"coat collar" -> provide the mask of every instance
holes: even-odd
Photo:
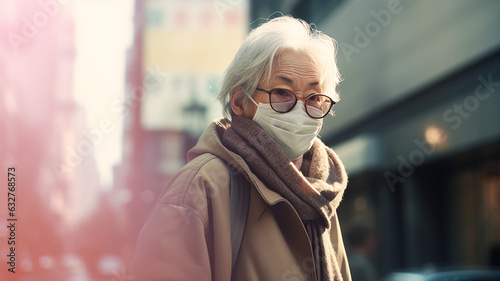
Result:
[[[197,143],[193,148],[189,150],[187,155],[188,161],[190,161],[200,155],[206,153],[214,154],[230,164],[245,176],[248,181],[254,185],[266,203],[270,205],[276,204],[277,202],[286,200],[279,194],[266,187],[251,170],[243,158],[224,147],[221,141],[220,136],[223,131],[231,125],[231,121],[224,118],[212,121],[208,127],[200,137]]]

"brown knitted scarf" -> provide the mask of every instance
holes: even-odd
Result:
[[[253,120],[243,117],[233,116],[231,126],[225,130],[222,136],[222,143],[230,150],[238,154],[244,159],[251,169],[267,187],[285,197],[294,207],[303,221],[312,243],[316,272],[318,281],[342,280],[334,249],[332,245],[330,235],[331,219],[342,198],[347,182],[347,176],[338,156],[318,139],[316,139],[311,149],[303,155],[303,162],[300,172],[282,151],[278,144],[259,126]]]

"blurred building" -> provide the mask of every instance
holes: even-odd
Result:
[[[236,4],[223,1],[197,0],[190,1],[172,0],[136,0],[135,5],[135,27],[134,40],[128,54],[125,100],[121,106],[125,117],[123,163],[115,168],[115,189],[121,189],[127,196],[130,221],[129,235],[134,242],[161,190],[186,162],[186,153],[192,147],[211,120],[221,117],[221,107],[216,99],[219,81],[222,73],[231,60],[248,30],[248,19],[246,1],[240,1]]]
[[[82,182],[82,178],[98,180],[97,172],[93,166],[93,155],[80,155],[79,140],[85,139],[82,134],[85,124],[81,118],[83,113],[73,100],[72,94],[75,53],[74,36],[74,24],[70,10],[56,5],[47,10],[43,3],[34,4],[30,1],[3,1],[0,6],[3,13],[0,19],[0,134],[0,166],[3,171],[12,166],[16,169],[16,203],[15,218],[17,218],[16,247],[16,277],[20,278],[54,278],[60,275],[64,267],[63,255],[73,248],[75,240],[62,238],[67,236],[76,222],[88,213],[88,197],[80,196],[85,192],[89,193],[98,189],[98,182],[92,181]],[[2,280],[10,280],[6,267],[7,243],[3,243],[8,235],[3,226],[0,232],[2,270],[0,274]],[[8,213],[1,211],[0,219],[5,222]],[[5,211],[7,201],[5,196],[0,205]]]
[[[109,204],[103,194],[93,149],[104,139],[103,132],[98,132],[87,124],[87,114],[85,108],[76,102],[74,94],[75,60],[77,53],[75,42],[76,27],[72,4],[64,1],[24,1],[0,1],[0,166],[3,172],[10,166],[16,167],[16,216],[17,220],[16,245],[16,272],[14,276],[7,271],[7,243],[3,243],[8,235],[6,227],[0,228],[0,257],[1,265],[0,280],[90,280],[97,276],[110,275],[109,269],[119,267],[120,260],[109,266],[103,265],[103,256],[119,255],[121,237],[116,237],[123,225],[116,221],[117,206]],[[0,203],[1,210],[7,209],[7,199],[3,197]],[[8,213],[1,211],[0,218],[5,223]],[[6,172],[1,180],[6,182]]]
[[[421,268],[428,264],[439,266],[456,265],[489,266],[490,255],[500,239],[500,110],[500,36],[496,28],[500,25],[500,3],[493,1],[331,1],[271,1],[257,0],[251,2],[251,19],[266,18],[276,10],[315,23],[319,29],[334,38],[338,44],[337,60],[344,80],[340,85],[341,100],[334,108],[336,117],[325,120],[321,135],[323,140],[340,154],[350,176],[350,182],[338,214],[343,224],[353,220],[366,220],[377,227],[378,245],[374,259],[380,274],[403,268]]]

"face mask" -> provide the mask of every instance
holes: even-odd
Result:
[[[261,103],[257,104],[250,96],[250,98],[258,107],[253,119],[256,123],[266,131],[279,145],[285,154],[292,161],[298,158],[311,148],[315,138],[319,132],[323,123],[323,119],[315,119],[308,116],[304,109],[304,105],[302,101],[298,101],[294,108],[290,112],[284,113],[278,113],[271,108],[270,104]]]

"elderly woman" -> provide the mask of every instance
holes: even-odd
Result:
[[[253,30],[244,41],[225,73],[219,97],[225,108],[226,118],[214,121],[202,135],[195,147],[188,152],[189,163],[180,171],[164,190],[139,236],[130,274],[138,280],[214,280],[218,281],[241,280],[351,280],[350,274],[336,212],[347,183],[347,177],[343,166],[337,155],[317,138],[324,118],[328,116],[338,97],[335,91],[340,78],[335,59],[335,45],[333,39],[314,29],[303,21],[285,16],[270,21]],[[244,188],[248,188],[247,196],[239,196],[236,205],[230,193],[240,193]],[[249,207],[236,215],[231,205]]]

